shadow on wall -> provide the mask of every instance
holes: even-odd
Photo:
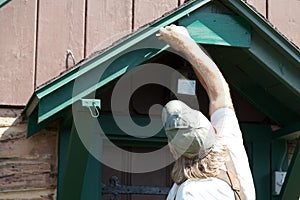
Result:
[[[39,199],[48,200],[56,199],[56,186],[57,164],[57,145],[58,127],[56,123],[54,125],[29,138],[26,138],[27,126],[27,122],[22,121],[21,115],[22,109],[0,108],[0,200],[19,199]]]

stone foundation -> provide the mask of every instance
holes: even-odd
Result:
[[[45,200],[56,199],[57,161],[57,148],[58,126],[54,125],[41,131],[35,135],[29,138],[26,138],[27,124],[21,121],[20,112],[21,114],[22,109],[16,109],[0,108],[0,199],[26,200],[41,199]]]

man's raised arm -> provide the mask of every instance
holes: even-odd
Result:
[[[228,85],[225,80],[223,76],[219,70],[217,66],[213,61],[198,45],[189,35],[185,27],[171,25],[164,28],[161,28],[157,36],[161,39],[168,43],[171,47],[180,52],[184,54],[193,67],[195,73],[201,83],[206,90],[208,94],[210,102],[209,111],[210,115],[219,108],[228,107],[233,109],[233,107]]]

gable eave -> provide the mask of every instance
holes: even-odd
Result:
[[[28,119],[32,117],[33,111],[37,109],[38,114],[35,118],[36,126],[44,121],[48,121],[53,116],[60,112],[85,96],[98,89],[104,85],[126,73],[126,66],[112,74],[106,79],[99,83],[92,85],[81,92],[75,94],[69,91],[72,87],[75,81],[86,74],[91,72],[96,69],[99,69],[99,65],[109,61],[116,56],[121,55],[139,45],[141,41],[151,38],[156,38],[155,34],[157,33],[160,28],[171,24],[184,16],[210,2],[212,0],[198,0],[196,1],[192,1],[184,5],[173,12],[167,15],[127,37],[127,38],[112,46],[103,52],[96,55],[84,61],[69,71],[47,83],[36,90],[25,107],[23,114],[24,118]],[[141,61],[139,64],[159,54],[168,47],[166,44],[160,41],[160,42],[152,47],[157,48],[161,48],[155,52],[145,53],[149,56]],[[68,92],[64,92],[64,90],[68,90]],[[61,94],[68,94],[62,96]],[[34,133],[30,133],[31,136]]]
[[[221,1],[218,1],[223,4],[227,7],[234,11],[239,15],[243,17],[250,23],[252,27],[262,34],[260,35],[264,35],[264,38],[273,44],[271,45],[275,47],[285,54],[287,58],[291,60],[293,62],[300,63],[300,51],[298,47],[290,41],[281,33],[277,30],[275,26],[270,23],[267,19],[262,16],[254,9],[248,4],[244,1],[240,0],[225,0]]]
[[[210,0],[199,0],[190,2],[171,13],[127,37],[109,48],[103,52],[95,55],[82,62],[77,66],[69,71],[44,85],[36,90],[24,110],[23,115],[28,119],[36,108],[37,111],[36,124],[44,123],[54,116],[85,96],[91,93],[126,73],[128,65],[122,67],[100,82],[89,86],[80,92],[75,94],[71,92],[74,83],[77,79],[85,76],[86,74],[95,72],[99,73],[100,65],[119,55],[121,55],[131,50],[136,46],[142,46],[141,44],[143,40],[156,39],[155,35],[160,28],[173,23],[210,2]],[[300,60],[299,55],[299,50],[276,30],[271,25],[268,21],[256,13],[249,5],[242,1],[231,0],[217,1],[227,7],[246,19],[260,35],[264,36],[267,41],[284,55],[284,59],[286,59],[293,63],[294,63],[296,67]],[[145,53],[151,55],[147,58],[143,59],[133,64],[139,64],[161,53],[167,47],[162,41],[157,46],[162,50],[158,51]],[[300,95],[299,88],[291,86],[288,82],[287,86],[298,95]],[[287,77],[281,76],[278,77],[284,82]],[[268,67],[272,70],[268,63],[263,63]],[[255,52],[248,51],[252,54],[255,54]]]

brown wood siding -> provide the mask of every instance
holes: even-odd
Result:
[[[89,0],[87,3],[86,33],[86,55],[88,56],[93,53],[109,46],[115,41],[131,33],[132,25],[132,16],[133,18],[132,9],[132,0],[113,1],[111,0]]]
[[[85,2],[83,1],[63,0],[65,1],[57,0],[43,0],[39,1],[38,16],[38,25],[37,48],[37,58],[36,85],[38,86],[44,83],[50,79],[58,75],[66,69],[66,65],[65,62],[67,49],[70,49],[73,53],[77,61],[79,61],[83,58],[84,42],[84,28],[85,6]]]
[[[134,3],[134,29],[137,29],[142,26],[154,20],[159,18],[165,14],[165,13],[169,12],[174,9],[178,6],[178,0],[135,0]]]
[[[300,47],[300,17],[299,13],[300,9],[300,1],[298,0],[291,0],[287,1],[277,0],[269,0],[269,18],[270,22],[290,40],[294,43],[299,47]]]
[[[269,0],[247,0],[246,2],[257,10],[262,16],[267,17],[267,1]]]
[[[0,105],[24,105],[28,99],[29,95],[33,92],[34,78],[35,55],[36,11],[36,1],[16,0],[9,3],[0,9],[0,63]]]
[[[146,24],[162,16],[166,13],[183,4],[184,0],[103,0],[83,0],[79,1],[65,0],[33,0],[29,1],[23,0],[13,0],[0,9],[0,23],[1,27],[0,32],[1,36],[0,41],[0,93],[6,95],[0,95],[0,105],[25,105],[34,89],[51,79],[57,76],[66,69],[65,59],[68,48],[73,52],[77,63],[94,52],[107,47],[117,40]],[[296,0],[283,1],[279,0],[247,0],[248,3],[254,7],[264,16],[269,18],[271,22],[291,40],[300,47],[300,35],[298,34],[300,30],[300,15],[297,14],[300,2]]]

